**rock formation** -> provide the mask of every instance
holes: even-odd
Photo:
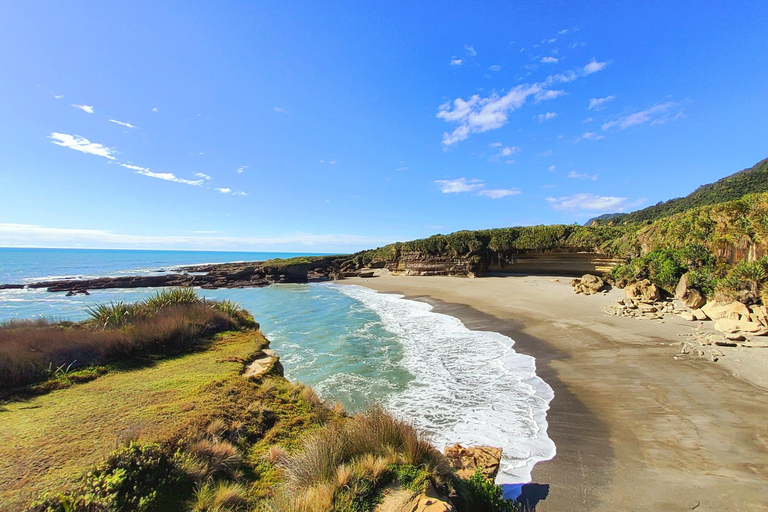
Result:
[[[465,478],[469,478],[479,468],[484,477],[490,480],[494,479],[498,472],[502,453],[502,449],[488,446],[482,446],[466,448],[457,443],[445,449],[445,455],[449,460],[451,464],[457,471],[458,476]]]
[[[576,294],[592,295],[603,290],[605,286],[604,282],[601,278],[591,274],[584,274],[581,279],[573,279],[570,284],[573,287]]]
[[[657,301],[661,299],[661,294],[657,286],[647,279],[646,279],[627,285],[624,289],[628,298],[633,299],[637,299],[645,301]]]

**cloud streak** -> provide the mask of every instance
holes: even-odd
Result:
[[[167,172],[163,172],[159,173],[153,172],[146,168],[142,168],[136,171],[136,173],[141,175],[166,181],[174,182],[194,186],[199,186],[203,184],[203,180],[189,180],[177,177],[172,173]]]
[[[129,128],[134,129],[138,127],[126,122],[122,122],[114,119],[109,119],[109,123],[110,122]]]
[[[72,104],[72,106],[85,112],[89,114],[93,114],[94,110],[93,106],[91,106],[83,104]]]
[[[548,197],[545,199],[553,209],[560,211],[618,211],[626,206],[628,198],[624,197],[608,196],[601,196],[590,193],[582,193],[558,198]]]
[[[652,124],[662,124],[678,118],[682,116],[682,110],[678,110],[674,117],[672,115],[673,111],[680,107],[679,103],[670,101],[665,103],[659,103],[647,109],[633,113],[605,123],[600,127],[605,131],[617,126],[622,130],[637,125],[649,122]]]
[[[475,192],[479,196],[488,197],[492,199],[497,199],[509,196],[519,195],[521,191],[515,188],[509,189],[485,189],[485,185],[483,181],[478,179],[473,179],[469,180],[463,177],[452,180],[436,180],[435,182],[442,193],[447,194],[455,194]]]
[[[615,96],[611,95],[606,97],[600,98],[590,98],[589,103],[588,110],[600,110],[604,108],[605,104],[614,100]]]
[[[99,156],[106,158],[110,160],[115,160],[114,156],[115,150],[98,143],[92,142],[85,138],[78,135],[73,135],[55,132],[52,132],[49,137],[54,144],[87,154]]]

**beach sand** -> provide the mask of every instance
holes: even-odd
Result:
[[[357,284],[383,292],[393,292],[432,304],[436,311],[460,318],[470,329],[501,332],[516,341],[515,350],[536,357],[537,372],[556,392],[548,410],[549,435],[558,448],[554,459],[536,464],[531,489],[542,497],[536,511],[677,511],[768,510],[768,348],[721,349],[726,354],[717,362],[679,354],[682,343],[698,324],[668,315],[663,321],[610,316],[600,310],[626,295],[616,288],[606,295],[576,296],[565,278],[518,276],[472,278],[392,276],[381,270],[376,278],[343,280],[341,284]]]

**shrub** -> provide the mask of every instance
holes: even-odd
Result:
[[[468,509],[474,512],[516,512],[521,509],[520,504],[513,500],[507,500],[503,498],[502,489],[490,480],[486,479],[478,469],[469,479],[465,481],[468,501]]]

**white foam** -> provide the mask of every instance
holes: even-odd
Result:
[[[394,413],[413,422],[416,427],[432,436],[433,443],[439,448],[458,442],[465,446],[486,445],[501,447],[504,453],[496,484],[526,483],[531,481],[531,470],[536,462],[551,459],[555,454],[555,445],[547,436],[546,412],[554,395],[552,389],[537,376],[534,358],[513,351],[513,339],[498,333],[485,331],[471,331],[457,318],[433,312],[430,304],[404,299],[402,295],[383,294],[358,286],[328,284],[374,311],[380,316],[385,329],[397,335],[405,353],[401,363],[414,377],[405,390],[391,395],[384,406]]]

